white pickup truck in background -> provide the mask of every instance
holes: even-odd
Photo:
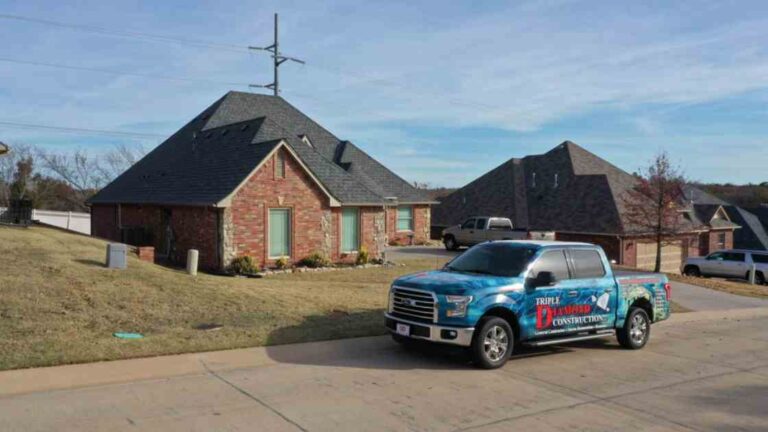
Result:
[[[494,240],[518,240],[531,238],[528,231],[523,229],[515,229],[510,219],[498,217],[476,216],[468,219],[461,224],[450,227],[443,230],[442,235],[443,242],[447,250],[455,250],[462,246],[471,246],[485,241]]]

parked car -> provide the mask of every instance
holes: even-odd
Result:
[[[510,219],[498,217],[478,216],[476,217],[471,217],[461,224],[446,228],[442,233],[443,242],[447,250],[456,250],[462,246],[471,246],[489,240],[508,240],[523,239],[527,238],[528,234],[526,230],[515,229]]]
[[[615,335],[622,346],[631,349],[640,349],[649,341],[651,324],[669,318],[671,288],[665,275],[649,273],[614,274],[604,252],[599,246],[583,243],[526,240],[486,242],[475,246],[451,261],[441,270],[412,274],[395,279],[390,289],[386,325],[396,342],[406,343],[416,340],[457,345],[469,348],[477,365],[484,368],[496,368],[503,365],[518,344],[540,346],[592,339]]]
[[[713,276],[733,278],[749,279],[753,263],[756,271],[755,278],[755,282],[761,284],[765,284],[768,277],[768,252],[732,249],[717,251],[704,257],[691,257],[687,258],[683,265],[682,271],[685,275],[698,277],[701,276]]]

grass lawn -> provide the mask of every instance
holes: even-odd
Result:
[[[747,281],[737,280],[731,280],[715,278],[692,277],[676,274],[668,274],[669,279],[675,281],[704,287],[733,294],[752,297],[764,298],[768,298],[768,286],[764,285],[750,285]]]
[[[7,369],[265,345],[370,335],[383,334],[383,313],[389,284],[398,275],[434,268],[435,260],[411,260],[406,266],[333,272],[283,275],[262,279],[234,278],[201,274],[194,278],[179,271],[142,262],[131,255],[128,270],[122,271],[103,268],[106,242],[42,227],[25,229],[0,227],[0,370]],[[147,336],[141,340],[120,340],[111,336],[115,331],[139,332]],[[223,328],[216,331],[196,330],[196,326],[208,323],[222,324]]]

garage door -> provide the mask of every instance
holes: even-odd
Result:
[[[682,246],[680,242],[676,242],[672,244],[666,244],[662,247],[661,268],[662,272],[679,273],[682,257]],[[656,242],[650,243],[637,243],[637,267],[646,270],[653,270],[655,265],[656,253]]]

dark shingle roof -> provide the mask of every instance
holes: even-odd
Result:
[[[704,191],[697,187],[690,185],[685,190],[686,198],[694,204],[694,208],[711,208],[711,206],[722,206],[732,223],[741,227],[734,231],[734,247],[742,249],[747,249],[768,250],[768,233],[765,225],[761,223],[759,217],[753,213],[754,209],[745,209],[734,205],[730,203]]]
[[[478,214],[488,214],[511,218],[518,227],[539,230],[608,234],[624,234],[641,233],[641,229],[632,225],[625,215],[624,195],[637,183],[635,177],[593,154],[572,142],[566,141],[544,154],[510,160],[450,195],[433,208],[433,224],[446,226],[459,223],[465,218]],[[695,216],[683,220],[684,230],[693,230],[701,227]]]
[[[93,197],[90,203],[149,203],[203,205],[215,205],[225,199],[280,142],[284,141],[335,199],[342,203],[375,204],[385,203],[387,197],[397,197],[399,202],[430,202],[429,198],[350,143],[343,142],[280,97],[237,92],[229,92]],[[301,140],[299,136],[308,136],[311,146]]]

